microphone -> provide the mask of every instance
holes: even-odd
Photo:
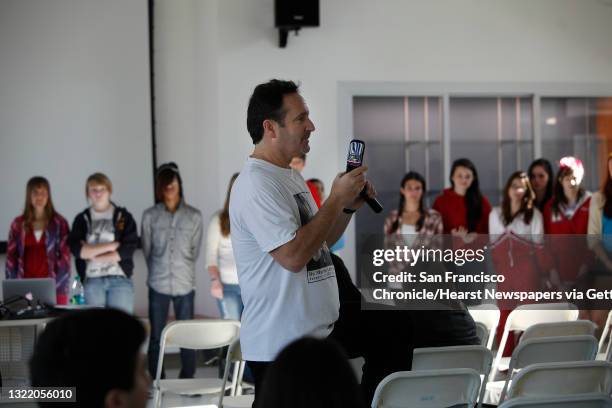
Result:
[[[362,166],[365,149],[365,144],[362,140],[354,139],[350,142],[349,146],[347,158],[347,164],[346,171],[347,173],[356,168]],[[383,208],[380,202],[375,198],[371,198],[367,196],[367,190],[365,186],[359,195],[363,197],[366,202],[375,213],[378,213],[382,212]]]

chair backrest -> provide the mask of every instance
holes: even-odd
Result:
[[[383,408],[388,407],[399,408],[403,407],[410,408],[437,408],[458,405],[473,406],[476,401],[480,384],[480,375],[473,369],[449,369],[443,370],[415,371],[411,372],[404,371],[391,374],[383,379],[376,389],[372,403],[372,408]]]
[[[499,408],[612,408],[612,398],[606,395],[600,394],[584,394],[582,395],[560,396],[545,398],[517,398],[507,401],[499,406]]]
[[[232,320],[210,319],[204,319],[200,320],[185,320],[175,321],[167,325],[162,332],[160,343],[160,348],[158,362],[154,383],[157,387],[161,378],[164,357],[165,351],[167,346],[175,346],[183,348],[199,350],[212,349],[223,347],[231,344],[239,336],[240,322]]]
[[[488,376],[490,372],[493,358],[491,351],[483,345],[469,345],[465,346],[454,346],[442,347],[422,348],[414,349],[413,354],[412,371],[425,370],[463,368],[473,369],[482,375],[483,381],[478,399],[479,407],[482,406]]]
[[[545,323],[541,323],[533,325],[527,328],[521,337],[520,341],[522,341],[534,338],[563,336],[582,335],[594,335],[596,326],[592,321],[586,320],[577,320],[573,321],[555,322]]]
[[[514,351],[510,363],[509,372],[521,369],[531,364],[576,361],[586,361],[595,359],[597,351],[597,339],[591,335],[578,335],[576,336],[550,337],[545,337],[529,339],[519,343],[517,347]]]
[[[500,398],[500,403],[505,400],[509,382],[513,381],[514,371],[522,369],[533,364],[545,363],[570,362],[594,360],[597,352],[597,341],[594,336],[586,335],[578,336],[550,337],[535,338],[527,340],[520,343],[514,351],[511,358],[507,377],[504,383]]]
[[[230,344],[238,337],[240,328],[240,322],[231,320],[209,319],[204,320],[187,320],[175,321],[167,325],[162,332],[161,341],[161,348],[172,345],[183,348],[200,350],[220,348]]]
[[[578,311],[575,305],[568,303],[542,303],[540,304],[531,304],[519,306],[510,313],[506,321],[503,332],[490,376],[490,380],[494,379],[498,370],[510,331],[524,331],[529,327],[535,324],[578,320]]]
[[[508,392],[508,399],[520,397],[548,397],[592,393],[602,393],[608,395],[612,392],[612,364],[605,361],[592,360],[588,361],[536,364],[530,365],[519,372],[514,378]]]
[[[480,341],[480,345],[486,346],[488,345],[489,335],[489,331],[485,324],[481,322],[475,322],[476,328],[476,334]],[[495,333],[491,333],[492,336]]]
[[[485,346],[473,345],[455,346],[442,347],[420,348],[414,349],[413,354],[412,371],[460,368],[469,368],[474,370],[481,374],[488,375],[492,362],[492,353]]]
[[[519,306],[511,312],[506,322],[505,329],[512,331],[524,331],[529,327],[535,324],[577,320],[579,313],[575,305],[568,303],[551,303],[547,304],[531,304]]]
[[[499,323],[500,316],[500,312],[496,305],[490,304],[485,304],[483,305],[473,306],[469,308],[469,312],[475,322],[483,324],[487,329],[488,333],[487,348],[491,349],[494,339],[496,330]]]

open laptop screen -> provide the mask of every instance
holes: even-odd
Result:
[[[2,284],[3,300],[6,301],[16,296],[25,296],[30,293],[34,303],[38,300],[42,304],[48,306],[55,306],[57,302],[56,299],[56,283],[54,278],[32,278],[30,279],[8,279],[3,281]]]

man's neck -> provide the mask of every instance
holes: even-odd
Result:
[[[268,149],[261,144],[257,144],[255,148],[251,157],[257,159],[266,161],[279,167],[285,168],[289,168],[289,163],[291,162],[291,158],[287,160],[281,153],[272,151]]]
[[[180,202],[180,198],[179,200],[170,200],[164,201],[164,204],[167,210],[172,213],[176,212]]]

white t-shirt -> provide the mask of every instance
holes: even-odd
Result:
[[[220,214],[218,211],[211,218],[207,233],[207,241],[206,262],[207,266],[217,266],[220,274],[220,279],[223,284],[238,284],[238,279],[236,265],[234,258],[232,245],[230,236],[225,236],[221,233]]]
[[[534,208],[533,216],[529,224],[525,223],[523,215],[514,218],[510,224],[505,226],[503,220],[501,207],[496,207],[489,213],[489,233],[491,237],[491,240],[495,241],[502,235],[508,232],[511,232],[525,239],[535,242],[542,242],[544,232],[543,223],[543,217],[540,211],[536,208]]]
[[[416,225],[408,224],[402,224],[401,226],[401,230],[400,230],[404,240],[405,244],[410,247],[412,246],[417,237]]]
[[[91,221],[86,238],[87,244],[92,244],[107,243],[115,241],[115,229],[113,223],[114,206],[111,205],[108,210],[102,212],[98,212],[90,208]],[[114,275],[115,276],[124,276],[124,273],[117,262],[100,263],[92,260],[87,262],[86,276],[89,278],[94,278]]]
[[[272,361],[283,348],[291,342],[306,335],[322,338],[329,335],[339,314],[339,301],[337,284],[329,250],[325,243],[302,271],[296,274],[284,268],[268,253],[294,239],[297,230],[311,219],[317,210],[313,197],[299,172],[276,166],[266,161],[249,158],[232,188],[230,207],[231,237],[244,307],[240,337],[242,353],[246,361]]]

